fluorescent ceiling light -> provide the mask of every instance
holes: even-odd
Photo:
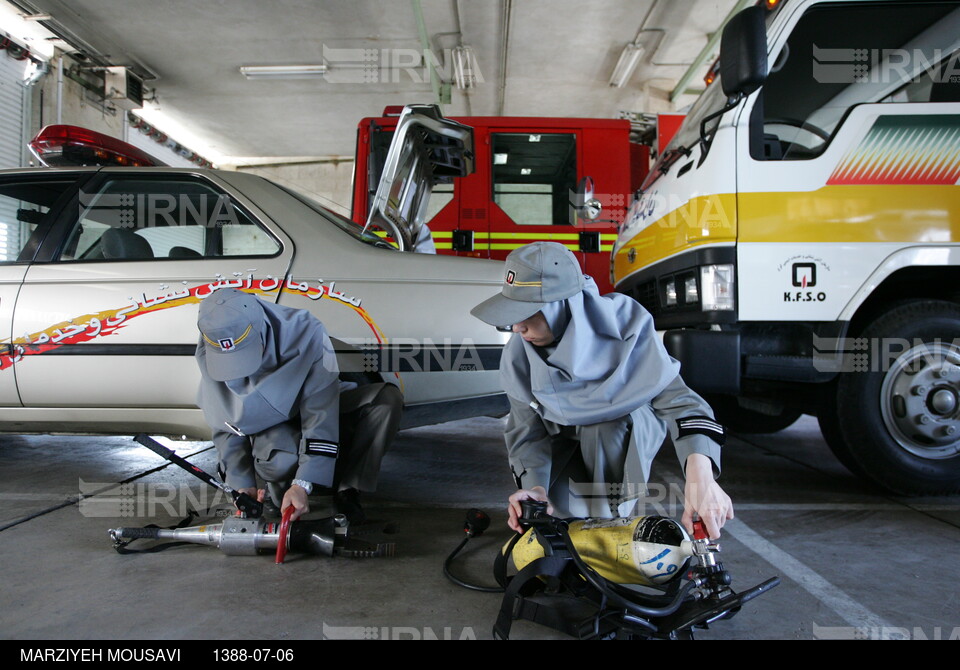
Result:
[[[325,75],[327,71],[327,66],[322,64],[314,65],[285,65],[263,66],[242,66],[238,69],[247,79],[284,79],[317,77]]]
[[[470,46],[456,46],[452,52],[452,57],[455,83],[458,89],[465,90],[474,88],[477,84],[477,77],[474,71],[476,69],[476,59]]]
[[[644,47],[635,43],[630,43],[625,46],[614,69],[609,82],[609,86],[620,88],[624,86],[627,81],[632,75],[644,52]]]
[[[503,165],[507,164],[508,160],[508,153],[494,153],[494,165]]]
[[[39,21],[50,19],[45,15],[41,18],[30,19],[31,15],[25,16],[9,2],[0,2],[0,33],[4,36],[10,36],[15,43],[25,45],[30,51],[31,55],[44,60],[50,60],[54,55],[55,48],[59,48],[69,53],[75,51],[42,25]]]

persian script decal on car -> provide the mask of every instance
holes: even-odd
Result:
[[[361,305],[361,299],[336,290],[334,281],[324,284],[321,279],[312,288],[307,281],[298,282],[291,277],[285,280],[268,275],[265,279],[255,279],[252,273],[243,278],[241,273],[234,273],[234,279],[227,280],[218,274],[216,281],[191,288],[186,288],[149,298],[142,292],[138,298],[131,297],[131,304],[120,308],[82,315],[31,334],[27,334],[4,344],[0,356],[0,370],[6,370],[26,356],[42,354],[67,344],[79,344],[115,333],[136,317],[161,310],[198,303],[214,291],[223,288],[233,288],[259,295],[271,295],[278,291],[305,297],[311,300],[332,300],[349,307],[369,326],[377,343],[384,344],[387,338],[374,320]]]

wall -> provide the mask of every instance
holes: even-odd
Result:
[[[63,76],[60,117],[60,123],[84,127],[120,139],[124,138],[124,110],[102,104],[96,95],[65,75]],[[58,60],[62,57],[65,71],[76,63],[68,56],[59,55],[49,63],[49,72],[32,87],[33,103],[32,108],[31,137],[44,126],[58,123],[57,117],[58,101]]]
[[[238,171],[248,172],[259,175],[307,195],[324,206],[344,216],[349,217],[352,197],[352,188],[354,160],[336,160],[334,161],[316,161],[301,163],[237,166]]]

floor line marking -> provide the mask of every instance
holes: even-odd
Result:
[[[885,629],[893,628],[887,622],[791,555],[760,535],[740,520],[734,519],[726,522],[724,529],[749,549],[767,561],[813,596],[833,610],[851,626]]]

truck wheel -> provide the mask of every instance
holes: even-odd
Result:
[[[960,491],[960,305],[946,301],[927,300],[900,303],[869,324],[861,334],[859,354],[852,354],[853,370],[840,373],[837,390],[837,408],[842,434],[854,460],[868,477],[890,491],[903,494],[939,494]]]
[[[735,396],[715,395],[707,398],[708,402],[714,410],[717,421],[723,425],[732,432],[747,434],[773,433],[790,427],[803,413],[786,407],[779,414],[771,415],[748,409],[740,406]]]
[[[831,384],[825,391],[822,405],[818,410],[817,419],[823,437],[828,447],[842,465],[855,475],[865,479],[869,479],[855,460],[843,435],[837,410],[837,397],[836,384]]]

